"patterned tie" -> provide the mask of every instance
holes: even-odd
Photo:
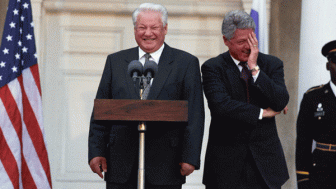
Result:
[[[240,62],[239,65],[241,65],[243,68],[241,72],[241,77],[245,82],[246,86],[247,102],[249,103],[250,101],[249,96],[250,98],[249,93],[249,81],[252,75],[247,66],[247,62]]]
[[[144,100],[146,100],[150,91],[150,86],[151,88],[150,80],[148,83],[147,78],[145,78],[143,79],[144,87],[144,91],[143,91],[141,99]],[[148,62],[150,57],[151,57],[149,53],[147,53],[143,56],[145,56],[145,63],[147,63]]]

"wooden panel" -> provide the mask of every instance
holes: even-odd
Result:
[[[97,120],[117,120],[140,121],[188,121],[188,111],[187,107],[188,103],[187,101],[178,101],[156,100],[124,100],[102,99],[95,99],[94,106],[94,118]]]

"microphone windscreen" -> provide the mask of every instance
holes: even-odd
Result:
[[[148,72],[150,72],[152,76],[152,78],[154,78],[156,73],[158,72],[158,67],[157,63],[156,63],[153,61],[149,61],[147,62],[146,62],[143,69],[144,69],[144,75],[146,76]]]
[[[135,72],[140,76],[142,75],[143,71],[143,65],[139,62],[141,61],[135,60],[134,60],[130,62],[128,66],[128,74],[132,77],[134,72]]]

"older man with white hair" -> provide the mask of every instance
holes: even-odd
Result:
[[[145,179],[146,189],[180,189],[187,176],[200,167],[200,158],[204,126],[204,107],[199,62],[196,57],[186,52],[170,47],[164,42],[167,31],[167,9],[161,5],[148,3],[143,3],[133,13],[134,33],[138,47],[133,48],[114,53],[108,56],[97,94],[96,99],[140,99],[139,90],[135,87],[132,78],[127,74],[128,66],[132,60],[139,60],[143,65],[148,59],[158,64],[158,72],[152,82],[147,99],[152,100],[188,100],[188,122],[169,123],[165,122],[147,122],[145,154]],[[108,189],[128,189],[137,188],[138,150],[139,142],[138,137],[137,122],[127,121],[122,122],[116,121],[99,121],[91,118],[89,137],[89,163],[92,170],[103,178],[102,170],[105,174]]]

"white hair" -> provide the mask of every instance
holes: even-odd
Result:
[[[167,25],[168,14],[167,9],[163,6],[159,4],[147,3],[143,3],[133,12],[132,17],[134,27],[136,27],[137,18],[140,12],[155,11],[161,13],[161,18],[163,25],[163,27]]]

